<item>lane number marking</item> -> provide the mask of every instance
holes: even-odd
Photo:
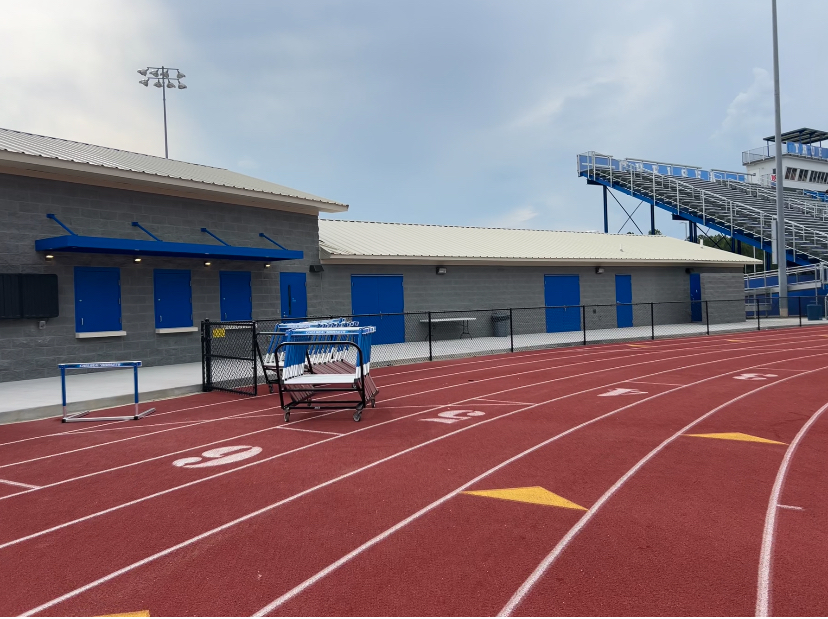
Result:
[[[774,374],[748,373],[738,375],[734,377],[734,379],[743,380],[766,380],[769,378],[773,378],[778,376]]]
[[[420,419],[420,421],[425,421],[449,424],[456,423],[460,421],[468,420],[475,417],[484,416],[484,412],[469,410],[457,410],[453,411],[445,411],[438,414],[437,418],[432,418]]]
[[[598,393],[598,397],[620,396],[623,395],[633,395],[646,394],[647,392],[635,389],[625,388],[615,388],[605,393],[599,394]]]
[[[248,446],[227,446],[206,451],[201,454],[201,457],[188,457],[176,460],[172,464],[175,466],[185,468],[201,468],[225,465],[247,459],[257,455],[262,451],[262,447]]]

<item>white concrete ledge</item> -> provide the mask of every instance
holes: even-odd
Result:
[[[195,332],[199,331],[199,327],[193,326],[188,327],[166,328],[159,328],[155,329],[155,333],[157,334],[178,333]]]
[[[109,337],[119,337],[128,335],[126,331],[121,330],[119,331],[110,331],[88,332],[76,332],[75,335],[76,339],[94,338]]]

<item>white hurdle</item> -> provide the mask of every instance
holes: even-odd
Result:
[[[88,421],[93,422],[139,420],[155,411],[155,407],[139,413],[138,368],[142,366],[142,361],[117,361],[113,362],[73,363],[58,364],[61,375],[62,405],[62,423]],[[86,417],[91,411],[85,411],[71,414],[67,414],[66,379],[66,370],[77,369],[93,369],[128,368],[133,368],[134,376],[134,415],[111,417]]]

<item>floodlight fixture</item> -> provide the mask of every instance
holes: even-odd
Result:
[[[138,70],[138,73],[147,78],[138,82],[144,86],[148,86],[150,79],[155,79],[154,86],[162,90],[164,129],[165,157],[169,159],[168,146],[168,135],[166,105],[166,89],[176,89],[183,90],[188,87],[179,80],[186,77],[183,72],[176,68],[163,67],[148,67],[145,69]],[[170,76],[173,71],[175,73],[175,77]]]

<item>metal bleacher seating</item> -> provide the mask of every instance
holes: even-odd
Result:
[[[593,182],[638,198],[684,218],[770,252],[773,222],[776,214],[776,197],[774,188],[748,182],[747,174],[720,171],[641,160],[619,159],[591,152],[577,155],[578,174]],[[791,261],[804,265],[828,261],[828,204],[824,201],[823,194],[795,189],[785,189],[786,248]]]

